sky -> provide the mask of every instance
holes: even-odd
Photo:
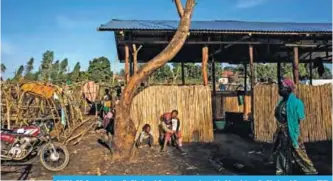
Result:
[[[112,19],[163,20],[179,20],[178,15],[175,7],[171,0],[1,0],[1,62],[5,64],[7,68],[4,78],[12,77],[16,69],[21,65],[25,65],[32,56],[35,60],[35,71],[39,66],[44,52],[48,50],[54,51],[55,56],[55,60],[68,58],[71,70],[75,63],[79,61],[83,70],[87,68],[91,59],[102,56],[106,56],[111,62],[112,69],[118,70],[124,66],[116,61],[116,51],[114,38],[112,32],[98,32],[96,28]],[[193,20],[230,20],[253,21],[304,22],[332,22],[332,0],[197,0],[197,4],[194,11]]]

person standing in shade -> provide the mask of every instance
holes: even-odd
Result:
[[[103,97],[103,114],[104,112],[103,116],[107,114],[110,110],[111,108],[111,104],[112,98],[110,94],[109,89],[105,89],[105,93]]]
[[[317,170],[314,167],[313,163],[309,158],[307,154],[303,143],[299,136],[301,136],[300,125],[305,119],[305,114],[304,105],[302,101],[296,97],[294,93],[295,85],[293,81],[289,79],[284,79],[279,87],[279,94],[281,97],[281,99],[277,106],[275,110],[275,116],[277,120],[277,129],[275,133],[273,138],[274,142],[273,147],[273,151],[275,156],[276,170],[276,175],[288,175],[292,174],[292,168],[294,162],[306,175],[312,175],[317,174]]]

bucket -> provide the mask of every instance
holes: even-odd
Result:
[[[226,121],[224,120],[219,120],[214,122],[217,129],[218,130],[224,130],[226,123]]]

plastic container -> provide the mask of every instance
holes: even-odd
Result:
[[[226,121],[224,120],[218,120],[214,122],[217,130],[224,130],[225,129]]]

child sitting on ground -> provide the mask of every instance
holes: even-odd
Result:
[[[149,124],[145,124],[143,127],[142,131],[139,136],[139,137],[136,142],[136,146],[139,148],[143,145],[149,145],[147,146],[152,147],[153,143],[153,137],[151,133],[150,134],[151,128]]]

